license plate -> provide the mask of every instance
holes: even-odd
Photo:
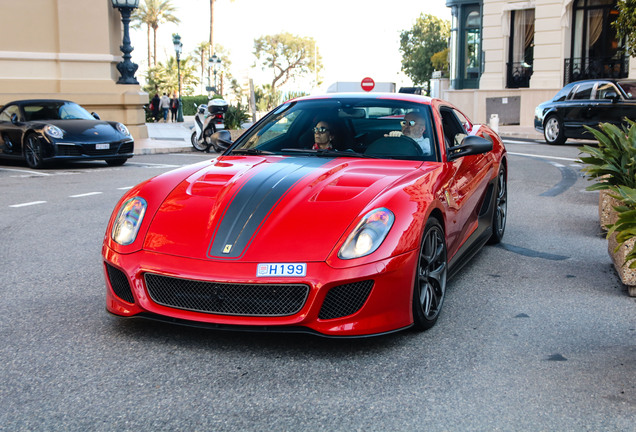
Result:
[[[299,277],[306,276],[306,263],[262,263],[257,265],[257,277]]]
[[[110,147],[111,146],[107,143],[105,144],[96,144],[96,150],[108,150]]]

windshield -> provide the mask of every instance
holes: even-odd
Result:
[[[74,119],[95,120],[95,118],[87,111],[76,103],[59,101],[45,101],[47,102],[42,102],[23,105],[23,109],[26,117],[26,121],[43,120],[70,120]]]
[[[231,149],[230,154],[303,154],[327,157],[362,157],[438,161],[437,143],[434,138],[430,105],[396,100],[365,98],[338,98],[334,99],[302,100],[280,106],[253,129],[240,139],[237,145]]]

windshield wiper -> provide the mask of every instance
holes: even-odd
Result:
[[[290,148],[281,149],[281,152],[287,152],[304,153],[321,157],[321,156],[334,157],[350,157],[369,158],[373,158],[377,159],[381,157],[356,152],[352,150],[339,151],[335,150],[325,149],[306,149]]]
[[[256,155],[270,155],[275,154],[274,152],[262,150],[252,148],[249,148],[245,149],[236,149],[231,151],[230,153],[233,154],[237,154]]]

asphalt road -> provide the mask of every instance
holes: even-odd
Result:
[[[598,223],[597,194],[583,190],[588,183],[579,173],[577,145],[553,147],[531,142],[509,143],[509,218],[503,245],[483,249],[449,284],[443,312],[435,328],[423,333],[408,331],[370,339],[336,340],[312,336],[218,332],[145,321],[116,319],[105,312],[100,248],[108,217],[119,197],[132,185],[161,172],[209,157],[201,154],[138,156],[122,167],[111,168],[102,163],[76,164],[40,171],[0,162],[0,373],[0,431],[122,431],[145,430],[196,431],[355,431],[636,431],[636,304],[616,277]]]

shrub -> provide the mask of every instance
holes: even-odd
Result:
[[[615,251],[625,242],[636,236],[636,189],[631,188],[624,186],[618,186],[614,188],[616,194],[611,195],[620,201],[622,205],[614,207],[618,214],[618,218],[615,224],[609,225],[608,237],[615,232],[617,233],[616,238],[618,245]],[[630,261],[636,259],[636,244],[625,258],[625,263]],[[633,269],[636,268],[636,260],[628,266]]]
[[[607,123],[600,124],[600,131],[586,126],[587,130],[591,132],[598,141],[598,147],[584,146],[580,149],[581,153],[586,153],[590,156],[580,157],[580,161],[587,165],[583,171],[591,178],[597,181],[586,190],[611,189],[616,186],[626,186],[630,188],[636,188],[636,123],[626,118],[627,123],[620,127]]]
[[[225,115],[225,129],[241,129],[241,125],[246,122],[250,119],[247,108],[243,108],[240,102],[239,102],[236,107],[230,105]]]

